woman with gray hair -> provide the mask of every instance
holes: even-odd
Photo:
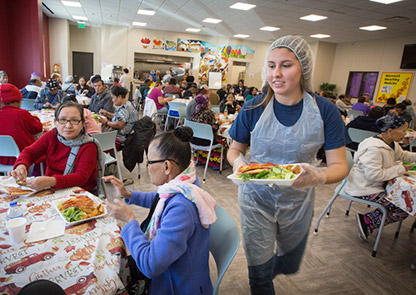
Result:
[[[376,120],[376,126],[382,131],[379,135],[372,137],[366,139],[359,144],[358,149],[354,156],[354,164],[351,170],[344,190],[352,196],[360,197],[370,201],[376,202],[384,206],[387,210],[385,225],[405,219],[408,214],[385,199],[386,194],[385,187],[385,182],[404,174],[413,166],[411,165],[399,164],[395,161],[408,162],[416,162],[416,153],[404,151],[398,143],[404,139],[408,125],[405,119],[396,115],[387,115]],[[382,213],[379,208],[366,214],[357,214],[356,216],[360,240],[366,240],[369,235],[376,229],[380,227],[382,219]]]
[[[302,163],[303,172],[291,187],[282,187],[262,185],[244,184],[239,187],[239,200],[243,241],[248,264],[251,294],[274,294],[273,278],[278,274],[287,274],[294,273],[298,270],[305,248],[313,213],[314,187],[321,184],[337,182],[345,177],[348,172],[345,150],[345,145],[349,142],[344,123],[336,106],[326,99],[312,93],[312,52],[307,42],[300,37],[286,36],[275,41],[270,47],[266,56],[262,77],[269,85],[268,92],[264,97],[258,96],[245,103],[229,132],[233,142],[227,155],[228,161],[232,163],[234,172],[247,163],[270,163],[279,164]],[[327,167],[317,167],[316,154],[323,145],[327,160]],[[250,160],[245,159],[246,150],[250,143]]]

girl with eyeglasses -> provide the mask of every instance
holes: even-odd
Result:
[[[84,125],[83,106],[70,102],[66,102],[58,107],[55,112],[55,128],[45,134],[31,145],[25,148],[20,154],[14,166],[14,170],[10,173],[13,177],[22,181],[26,181],[28,186],[33,189],[40,190],[48,188],[59,189],[76,186],[79,186],[88,191],[95,192],[98,183],[96,178],[101,176],[101,170],[98,166],[101,161],[101,153],[99,145],[97,141],[85,133]],[[35,162],[42,157],[46,157],[46,170],[44,176],[36,177],[27,179],[28,169]]]
[[[164,133],[154,138],[149,146],[148,159],[148,168],[151,182],[158,187],[157,191],[151,192],[140,192],[128,191],[123,185],[122,181],[112,176],[104,177],[105,181],[113,184],[119,194],[125,198],[125,204],[116,198],[113,204],[107,201],[107,209],[112,216],[127,223],[121,231],[121,235],[135,262],[143,280],[147,282],[149,294],[212,294],[213,290],[209,273],[209,226],[217,220],[214,210],[216,201],[205,191],[200,188],[193,163],[191,159],[191,150],[189,142],[193,134],[192,129],[188,127],[179,127],[173,131]],[[133,204],[151,209],[149,215],[140,225],[128,204]]]

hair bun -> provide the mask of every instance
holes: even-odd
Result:
[[[193,135],[193,131],[192,128],[185,126],[181,126],[175,129],[174,130],[174,135],[182,141],[184,142],[188,142],[192,139]]]

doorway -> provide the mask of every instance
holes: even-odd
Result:
[[[93,53],[87,52],[77,52],[73,51],[72,53],[73,69],[73,76],[76,84],[77,83],[80,76],[84,76],[88,82],[89,78],[93,75]]]

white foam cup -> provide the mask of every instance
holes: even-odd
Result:
[[[6,226],[10,235],[11,238],[14,243],[20,243],[24,241],[25,235],[25,229],[27,221],[25,217],[20,217],[18,218],[14,218],[7,221]]]

